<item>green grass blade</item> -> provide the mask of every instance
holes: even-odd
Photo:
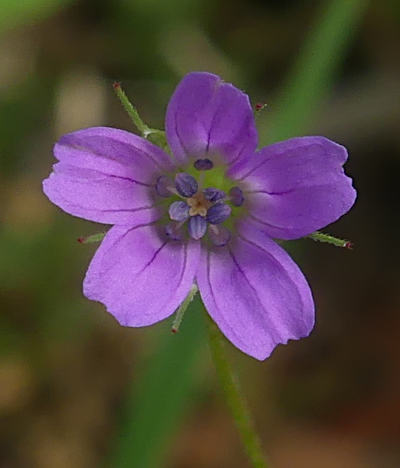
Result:
[[[190,305],[179,333],[172,334],[169,326],[165,328],[160,338],[160,342],[151,359],[146,364],[146,368],[138,385],[134,384],[123,415],[123,424],[121,428],[115,455],[109,466],[111,468],[159,468],[164,466],[162,459],[168,446],[188,405],[196,379],[197,372],[200,355],[205,349],[206,336],[203,320],[203,309],[199,297],[196,297]]]
[[[346,51],[368,4],[368,0],[336,0],[334,1],[323,1],[321,11],[314,27],[307,39],[277,101],[273,106],[268,121],[268,126],[264,123],[260,136],[262,145],[302,134],[308,129],[310,122],[323,98],[327,95],[332,87],[334,78],[345,56]]]

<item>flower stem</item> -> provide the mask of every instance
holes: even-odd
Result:
[[[251,463],[254,468],[267,468],[268,466],[262,450],[260,440],[254,428],[247,404],[241,392],[239,383],[227,358],[223,337],[213,321],[208,316],[208,327],[209,343],[213,360],[223,389],[224,394],[240,435],[241,440]]]

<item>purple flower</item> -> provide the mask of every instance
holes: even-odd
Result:
[[[209,314],[229,340],[242,351],[260,360],[267,358],[277,344],[309,335],[314,323],[314,304],[310,289],[302,273],[286,252],[273,239],[296,239],[307,235],[336,220],[349,210],[355,201],[356,193],[342,168],[348,154],[344,147],[320,136],[294,138],[257,150],[257,135],[252,110],[247,95],[214,75],[207,73],[190,73],[180,83],[169,103],[166,118],[166,135],[173,157],[141,137],[122,130],[100,127],[85,129],[63,136],[55,146],[54,153],[59,162],[54,165],[52,174],[44,182],[44,191],[51,201],[70,214],[90,220],[113,225],[95,254],[84,280],[84,294],[90,299],[102,302],[122,325],[137,327],[150,325],[172,315],[196,282]],[[230,193],[229,197],[210,196],[210,193]]]

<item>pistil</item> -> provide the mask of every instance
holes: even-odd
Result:
[[[208,208],[210,208],[212,204],[213,203],[206,199],[203,192],[198,192],[192,197],[187,199],[187,204],[188,204],[190,208],[189,213],[190,216],[194,216],[199,215],[205,217],[207,213]]]

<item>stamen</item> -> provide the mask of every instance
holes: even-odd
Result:
[[[181,241],[183,240],[183,236],[181,228],[182,224],[180,223],[170,223],[165,226],[165,233],[167,237],[174,241]]]
[[[169,210],[169,215],[172,220],[177,221],[185,221],[189,216],[189,209],[190,209],[187,203],[183,201],[175,201],[170,205]]]
[[[178,173],[175,178],[175,186],[179,194],[183,196],[188,198],[193,196],[198,190],[198,185],[196,179],[192,176],[186,173]]]
[[[214,167],[213,163],[210,159],[206,158],[204,159],[199,159],[194,162],[194,166],[197,170],[201,171],[205,171],[210,170]]]
[[[203,193],[206,199],[212,202],[216,202],[216,201],[224,199],[226,197],[226,193],[224,191],[211,187],[203,190]]]
[[[174,185],[173,181],[168,177],[166,176],[161,176],[157,178],[156,186],[156,190],[159,196],[163,197],[167,197],[166,198],[171,196],[171,189]]]
[[[231,212],[231,207],[225,204],[220,202],[221,203],[217,203],[208,209],[206,219],[210,224],[219,224],[223,222],[230,216]]]
[[[224,246],[230,241],[231,235],[230,231],[226,228],[223,226],[210,225],[208,235],[212,243],[216,246],[220,247]]]
[[[206,232],[207,228],[207,223],[204,217],[200,216],[201,215],[197,215],[189,218],[188,227],[189,234],[193,239],[198,240],[203,237]]]
[[[172,186],[168,186],[167,189],[170,193],[170,195],[177,195],[177,196],[182,198],[180,194],[178,192],[175,187],[171,185]]]
[[[235,186],[230,189],[229,194],[231,202],[234,206],[240,206],[243,204],[244,200],[243,192],[242,191],[239,187]]]

